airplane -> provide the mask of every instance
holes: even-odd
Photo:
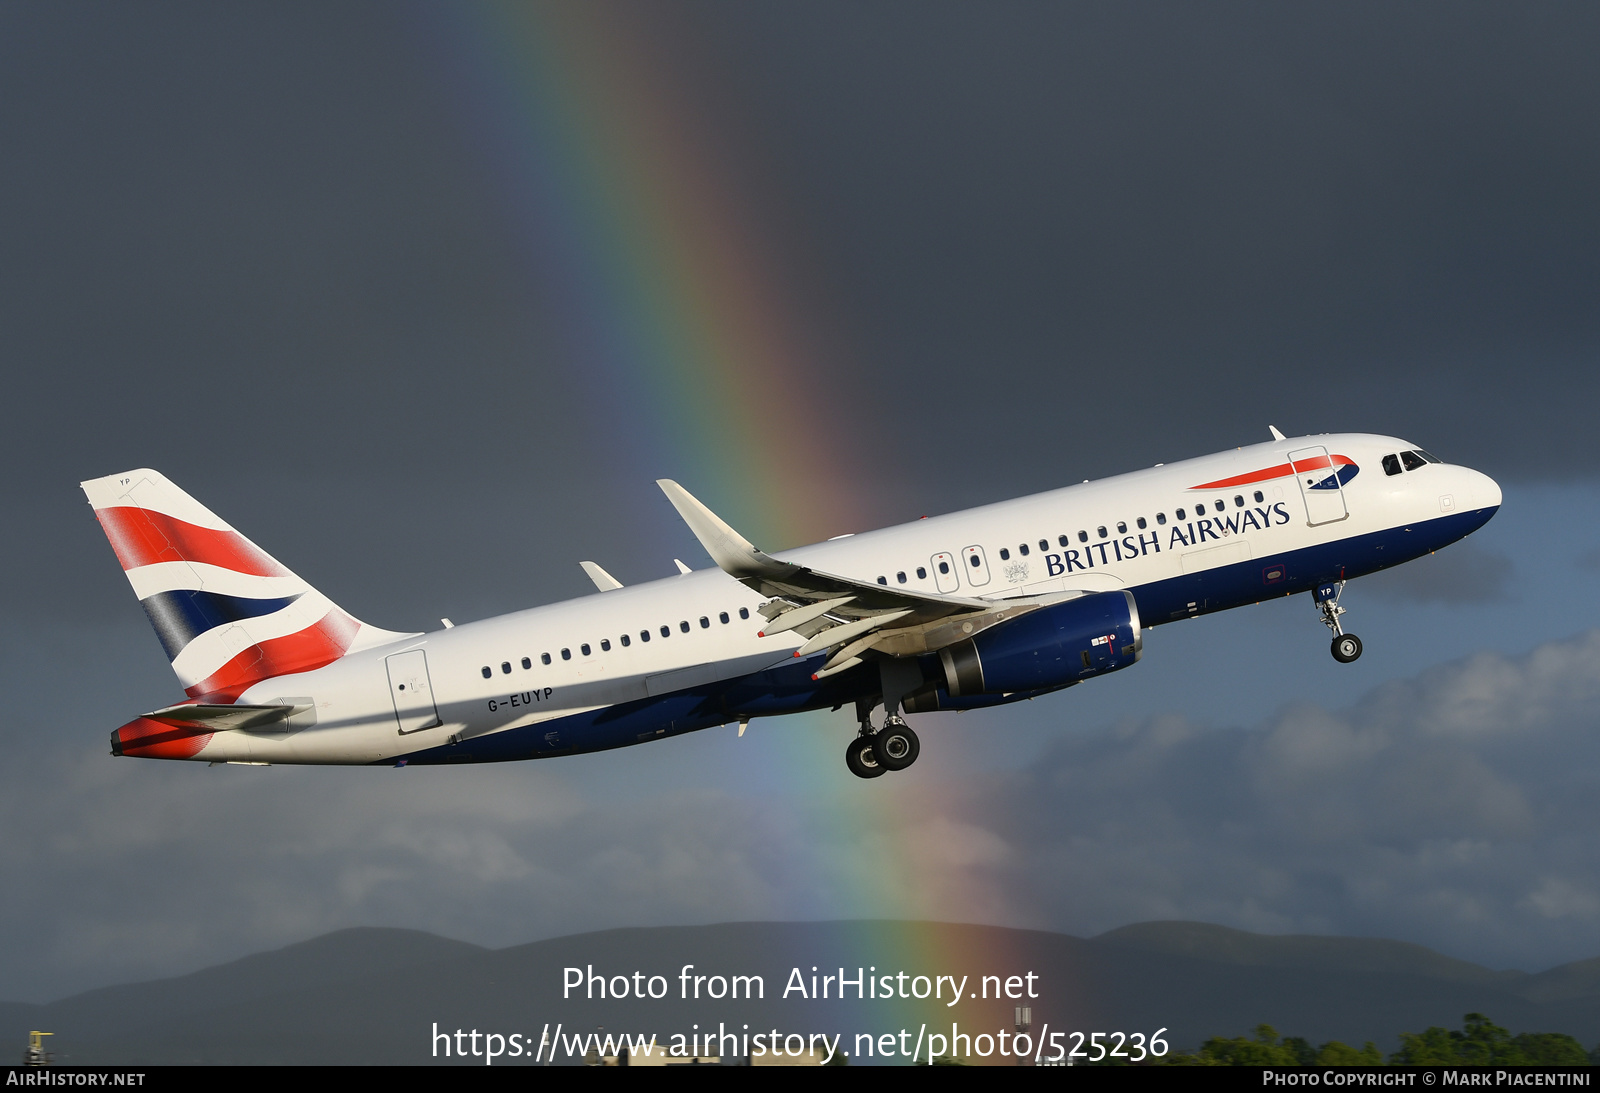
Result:
[[[398,633],[360,622],[155,470],[134,470],[81,484],[188,697],[118,727],[110,738],[113,755],[237,764],[438,765],[546,758],[640,744],[755,718],[853,705],[859,728],[847,743],[846,767],[862,779],[904,770],[918,759],[921,741],[904,716],[998,706],[1059,691],[1140,661],[1145,629],[1279,597],[1308,593],[1340,663],[1360,657],[1363,643],[1342,626],[1345,582],[1434,552],[1485,525],[1502,504],[1499,485],[1478,471],[1445,463],[1407,440],[1362,433],[1287,438],[1273,426],[1268,442],[772,554],[759,550],[674,480],[657,483],[717,566],[625,588],[592,560],[580,563],[598,589],[590,596],[424,633]]]

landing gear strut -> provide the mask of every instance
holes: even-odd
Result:
[[[1322,585],[1314,591],[1314,599],[1321,616],[1322,622],[1332,631],[1331,654],[1339,663],[1350,663],[1359,658],[1362,652],[1362,643],[1357,636],[1345,633],[1338,618],[1347,612],[1338,602],[1346,582],[1342,580],[1335,583]]]

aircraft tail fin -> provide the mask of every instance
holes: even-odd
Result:
[[[407,636],[366,625],[348,614],[157,471],[138,469],[80,484],[188,695],[228,703],[260,680],[319,668],[354,650],[388,643]]]

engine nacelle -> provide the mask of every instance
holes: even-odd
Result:
[[[1131,592],[1097,592],[1033,611],[939,651],[943,688],[951,698],[1054,689],[1132,665],[1142,656],[1142,636],[1137,608]]]
[[[956,698],[951,697],[943,685],[928,686],[902,699],[902,708],[905,713],[914,714],[947,711],[961,712],[996,707],[1055,693],[1075,683],[1069,683],[1058,686],[1033,690],[1004,693],[969,695]]]

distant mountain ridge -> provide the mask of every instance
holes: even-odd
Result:
[[[790,973],[876,967],[879,974],[967,975],[975,993],[980,975],[1036,975],[1035,1029],[1143,1032],[1164,1028],[1175,1047],[1194,1047],[1210,1035],[1243,1036],[1261,1021],[1314,1042],[1371,1040],[1392,1051],[1399,1034],[1437,1024],[1456,1028],[1465,1012],[1482,1012],[1514,1031],[1569,1033],[1588,1047],[1600,1039],[1600,958],[1533,973],[1492,970],[1411,944],[1378,939],[1262,935],[1194,922],[1142,922],[1087,939],[1052,933],[960,924],[869,921],[813,923],[753,923],[609,930],[493,950],[419,931],[384,928],[347,929],[175,978],[96,989],[48,1004],[0,1003],[0,1045],[8,1038],[19,1055],[28,1029],[53,1030],[57,1054],[78,1063],[438,1063],[434,1026],[520,1034],[532,1046],[543,1028],[669,1033],[719,1025],[847,1034],[887,1032],[902,1027],[1010,1028],[1014,999],[964,999],[952,1009],[937,1002],[782,998]],[[601,975],[660,974],[671,986],[661,1000],[562,998],[563,968],[592,966]],[[679,1000],[679,969],[688,963],[700,974],[760,974],[765,997],[748,1001]]]
[[[1316,935],[1262,935],[1210,924],[1182,921],[1155,921],[1118,928],[1096,936],[1092,941],[1236,965],[1335,971],[1404,972],[1464,983],[1493,982],[1511,984],[1533,977],[1521,971],[1497,971],[1443,955],[1416,944],[1389,940]]]

